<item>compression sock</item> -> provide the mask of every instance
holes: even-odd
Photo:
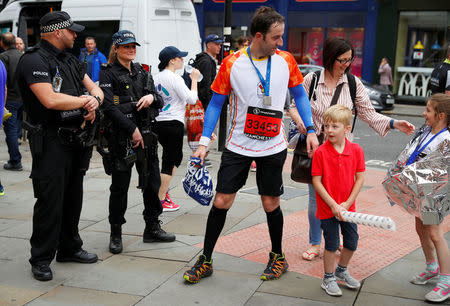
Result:
[[[212,254],[214,247],[223,228],[225,222],[228,209],[220,209],[212,206],[208,216],[205,236],[204,243],[204,248],[203,253],[206,257],[206,261],[210,262]]]
[[[283,225],[283,221],[284,221],[282,212],[280,207],[278,206],[274,211],[270,212],[266,212],[268,227],[272,245],[272,252],[282,255],[282,243]]]

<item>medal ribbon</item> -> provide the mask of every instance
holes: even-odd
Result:
[[[425,144],[421,147],[420,146],[423,142],[428,136],[430,134],[431,130],[429,131],[422,141],[419,141],[418,146],[417,144],[416,148],[409,158],[406,164],[406,166],[407,166],[415,162],[418,156],[434,139],[440,134],[446,130],[447,130],[447,127],[446,127],[436,134]]]
[[[247,50],[248,55],[251,62],[257,73],[262,85],[264,88],[264,94],[265,96],[269,96],[270,86],[270,82],[271,64],[271,56],[269,56],[267,64],[266,75],[266,79],[264,79],[258,68],[255,65],[252,59],[252,57],[250,51],[250,47],[248,47]]]

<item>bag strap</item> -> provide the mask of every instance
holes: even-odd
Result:
[[[308,98],[311,102],[311,96],[312,98],[314,94],[314,100],[316,99],[315,92],[316,88],[317,88],[321,72],[321,70],[317,70],[319,71],[315,71],[312,79],[311,82],[309,90],[309,96]]]
[[[353,74],[349,73],[347,73],[347,77],[349,86],[350,93],[353,105],[354,117],[353,121],[352,126],[351,132],[353,132],[355,126],[357,115],[357,110],[355,102],[356,98],[356,82],[355,77]]]
[[[330,107],[336,104],[339,98],[341,91],[342,91],[343,83],[342,83],[338,85],[337,86],[335,89],[334,96],[333,94],[332,100],[330,104]]]

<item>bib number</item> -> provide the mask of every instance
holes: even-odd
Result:
[[[264,140],[268,140],[278,135],[282,127],[282,118],[283,114],[281,111],[266,109],[255,107],[250,106],[248,109],[245,123],[244,134],[248,137],[253,139]]]

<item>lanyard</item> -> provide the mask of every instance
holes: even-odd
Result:
[[[265,96],[269,96],[270,84],[271,63],[271,56],[269,56],[267,64],[266,75],[266,79],[264,79],[262,75],[258,69],[255,65],[252,59],[252,57],[250,51],[250,47],[248,47],[247,50],[248,55],[250,60],[256,71],[263,87],[264,89],[264,94]]]
[[[430,130],[421,142],[420,140],[414,151],[409,158],[406,164],[406,166],[407,166],[415,162],[418,156],[434,139],[440,134],[446,130],[447,130],[447,127],[446,127],[436,134],[425,144],[421,147],[420,146],[423,142],[428,136],[430,134],[431,130]]]

